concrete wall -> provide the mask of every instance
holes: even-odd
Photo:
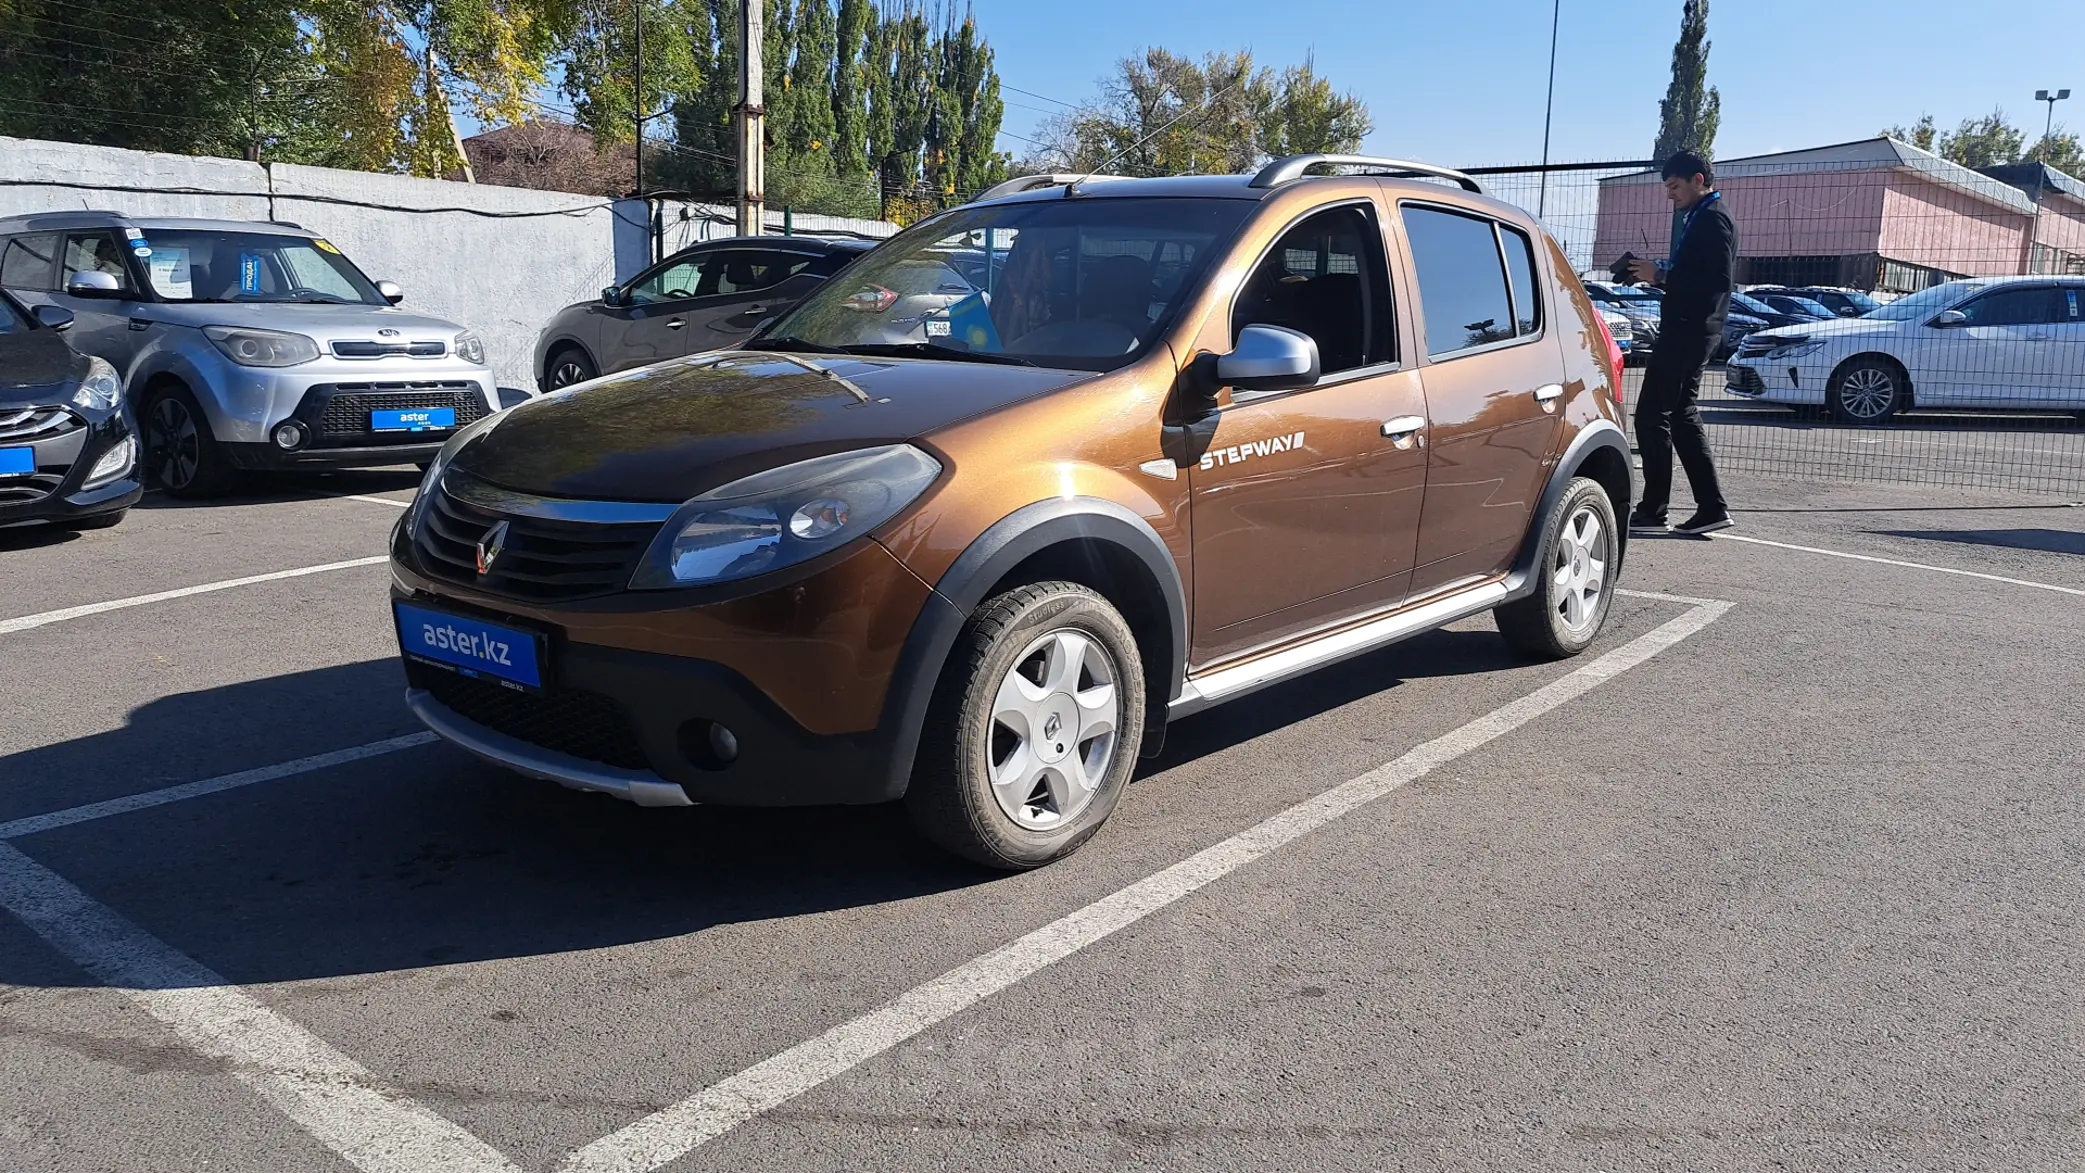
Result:
[[[0,216],[55,210],[107,209],[142,215],[291,221],[327,237],[373,279],[393,279],[406,290],[406,307],[457,322],[481,336],[500,384],[533,389],[532,350],[537,329],[560,306],[597,296],[603,285],[624,281],[650,261],[651,210],[642,202],[371,173],[182,156],[0,137]],[[662,211],[664,251],[732,232],[732,209],[668,203]],[[795,229],[808,235],[834,231],[879,237],[895,232],[894,224],[798,215]],[[781,232],[783,218],[778,211],[766,218],[772,232]]]

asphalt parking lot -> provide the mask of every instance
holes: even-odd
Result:
[[[151,498],[118,529],[76,536],[0,533],[0,648],[10,677],[0,767],[0,1170],[90,1171],[1241,1169],[2074,1169],[2085,1146],[2085,818],[2077,699],[2085,690],[2085,512],[2048,498],[1734,478],[1735,537],[1635,543],[1608,631],[1586,658],[1558,665],[1516,660],[1481,618],[1182,723],[1087,849],[1043,871],[1009,878],[955,863],[914,839],[893,810],[646,810],[509,776],[423,737],[405,709],[378,556],[414,476],[342,473],[204,507]]]

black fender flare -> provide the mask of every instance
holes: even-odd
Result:
[[[1529,530],[1506,581],[1511,597],[1518,598],[1533,590],[1537,581],[1536,571],[1545,536],[1541,528],[1542,521],[1592,455],[1603,448],[1619,455],[1625,470],[1633,469],[1630,444],[1621,427],[1613,421],[1603,418],[1594,421],[1580,430],[1556,464],[1532,515]],[[1618,549],[1625,554],[1628,534],[1627,519],[1618,516]],[[1618,512],[1626,513],[1634,499],[1634,472],[1630,471],[1631,491]]]
[[[1031,503],[991,526],[964,550],[935,585],[902,650],[884,706],[883,724],[890,731],[887,796],[901,797],[909,783],[921,730],[950,652],[965,623],[993,586],[1023,561],[1053,545],[1073,541],[1099,541],[1133,557],[1150,576],[1163,598],[1170,624],[1170,680],[1147,682],[1147,688],[1163,687],[1164,702],[1147,700],[1150,710],[1162,713],[1184,686],[1187,633],[1186,598],[1178,568],[1168,547],[1148,522],[1120,504],[1102,498],[1076,497]]]

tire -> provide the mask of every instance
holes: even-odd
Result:
[[[1145,716],[1145,680],[1135,637],[1120,614],[1102,595],[1073,582],[1049,581],[1016,588],[988,600],[973,614],[956,641],[922,732],[918,762],[904,801],[914,825],[927,839],[958,856],[1005,871],[1031,869],[1069,855],[1094,834],[1118,801],[1136,765]]]
[[[142,414],[146,474],[171,496],[192,499],[219,496],[231,490],[239,481],[239,471],[229,463],[193,396],[184,388],[164,388],[151,395]]]
[[[99,530],[117,526],[125,519],[129,510],[126,508],[95,515],[68,519],[60,524],[60,528],[78,531]]]
[[[1908,382],[1902,370],[1893,363],[1880,358],[1862,358],[1854,361],[1834,373],[1828,385],[1826,400],[1831,416],[1839,422],[1860,425],[1872,425],[1887,422],[1908,405]]]
[[[1575,477],[1542,521],[1542,550],[1533,593],[1494,609],[1498,629],[1509,645],[1526,654],[1549,659],[1569,658],[1583,652],[1599,634],[1610,608],[1620,563],[1619,531],[1612,503],[1603,488],[1595,480]]]
[[[545,393],[556,391],[568,386],[597,377],[598,369],[588,355],[578,347],[563,347],[553,352],[546,361],[543,388]]]

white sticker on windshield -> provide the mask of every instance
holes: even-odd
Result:
[[[194,298],[188,248],[183,247],[164,247],[157,250],[147,260],[148,273],[155,290],[163,297],[174,299],[190,299]]]
[[[134,240],[141,239],[143,234],[141,230],[137,228],[131,227],[123,230],[126,239]]]

